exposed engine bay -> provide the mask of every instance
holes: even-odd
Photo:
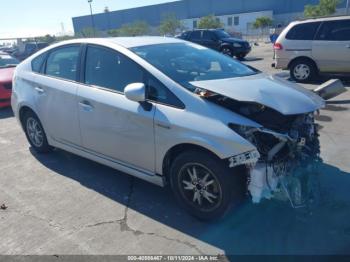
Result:
[[[269,199],[277,195],[280,198],[288,199],[293,207],[295,208],[304,206],[310,196],[309,179],[312,177],[308,173],[314,162],[319,160],[320,149],[318,137],[317,126],[314,120],[314,112],[304,114],[292,115],[284,115],[275,110],[259,104],[254,103],[240,102],[215,93],[205,98],[247,118],[254,121],[262,126],[261,128],[240,126],[241,125],[229,124],[230,128],[256,146],[257,152],[252,152],[229,159],[231,168],[243,164],[249,169],[248,185],[248,189],[254,203],[258,203],[264,198]]]

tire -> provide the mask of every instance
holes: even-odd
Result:
[[[237,54],[236,57],[238,60],[244,60],[244,59],[246,56],[246,54]]]
[[[295,61],[290,65],[290,74],[292,79],[297,82],[306,83],[311,81],[314,80],[317,75],[318,71],[314,63],[311,61],[307,59],[299,59]]]
[[[222,53],[230,57],[233,57],[234,53],[233,55],[233,50],[229,47],[226,46],[221,48],[221,53]]]
[[[52,147],[48,144],[47,137],[40,121],[38,117],[31,111],[27,111],[24,116],[22,122],[27,139],[33,149],[38,153],[47,153],[51,151]]]
[[[227,166],[219,159],[208,153],[200,151],[190,151],[181,154],[172,162],[170,173],[170,183],[176,199],[182,207],[186,210],[193,216],[202,221],[209,221],[216,220],[224,216],[231,204],[238,204],[244,197],[246,190],[246,183],[238,173],[235,173],[235,169],[231,169]]]

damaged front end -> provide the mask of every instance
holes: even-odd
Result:
[[[252,197],[253,202],[258,203],[264,198],[269,199],[273,197],[283,198],[290,201],[291,205],[296,208],[304,206],[309,200],[310,196],[310,171],[315,164],[319,159],[320,149],[318,137],[318,128],[314,120],[314,112],[294,115],[284,115],[275,110],[259,104],[240,102],[217,94],[206,98],[213,102],[242,115],[260,124],[263,127],[248,127],[230,123],[229,127],[234,131],[249,141],[256,146],[256,151],[249,152],[229,158],[229,164],[231,168],[244,165],[249,169],[248,190]]]

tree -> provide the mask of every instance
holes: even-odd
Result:
[[[108,30],[107,34],[111,37],[118,37],[119,35],[119,30],[117,29],[110,29],[112,30]]]
[[[317,5],[306,5],[304,11],[304,16],[307,18],[319,17],[332,15],[333,14],[337,11],[336,10],[337,5],[342,1],[338,0],[320,0],[319,4]]]
[[[129,24],[125,24],[120,28],[118,30],[118,36],[138,36],[147,34],[149,31],[149,25],[144,21],[137,21]]]
[[[38,42],[45,42],[50,44],[56,41],[56,36],[47,34],[47,35],[40,37],[36,38],[35,40]]]
[[[175,14],[168,14],[164,16],[159,27],[159,32],[163,35],[175,35],[177,30],[182,28],[183,27],[181,21],[177,19]]]
[[[83,28],[81,32],[77,35],[78,37],[89,38],[95,37],[99,35],[99,32],[95,31],[97,30],[91,27],[85,27],[87,28]]]
[[[258,17],[253,24],[253,26],[255,29],[259,29],[259,28],[263,30],[264,29],[272,25],[273,21],[270,17],[264,16],[262,17]]]
[[[210,15],[203,17],[199,20],[198,27],[200,29],[213,29],[222,28],[223,26],[223,24],[213,15]]]

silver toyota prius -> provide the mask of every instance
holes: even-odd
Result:
[[[178,201],[189,212],[201,220],[212,220],[223,216],[232,204],[236,205],[247,195],[255,203],[283,191],[294,207],[304,204],[302,184],[304,180],[295,175],[295,170],[317,158],[319,154],[317,127],[314,122],[314,113],[325,105],[323,99],[297,85],[263,73],[220,53],[192,43],[173,38],[155,37],[134,37],[127,38],[83,39],[61,42],[42,50],[20,64],[15,71],[13,82],[12,108],[27,137],[32,148],[39,153],[47,153],[53,148],[59,148],[106,165],[160,186],[170,185]]]

